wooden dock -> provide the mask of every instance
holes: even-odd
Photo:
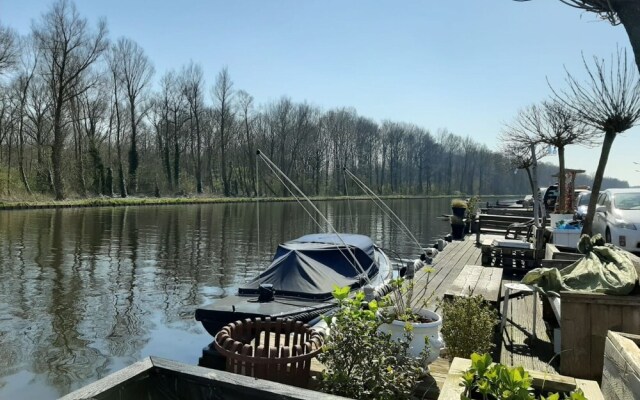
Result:
[[[553,363],[549,364],[553,354],[553,346],[546,331],[545,324],[542,318],[542,304],[537,304],[536,340],[531,341],[530,334],[533,324],[533,295],[520,298],[511,298],[509,305],[508,319],[504,332],[497,334],[494,360],[510,366],[522,366],[526,369],[541,371],[554,374],[558,373]],[[482,265],[481,247],[476,245],[475,236],[466,236],[464,241],[452,241],[435,257],[431,273],[427,273],[425,268],[415,273],[414,293],[423,293],[424,286],[428,284],[425,295],[430,297],[430,308],[434,309],[466,265]],[[446,358],[438,358],[430,367],[430,373],[418,386],[415,398],[426,399],[437,399],[446,378],[450,363]],[[312,364],[313,374],[319,374],[324,367],[314,360]],[[502,284],[518,280],[505,272]],[[501,301],[498,309],[502,309]],[[502,287],[502,297],[505,292]]]
[[[542,371],[553,374],[558,374],[557,363],[552,362],[553,352],[553,346],[546,330],[545,324],[542,318],[542,303],[537,304],[536,339],[532,340],[530,335],[533,325],[533,296],[529,295],[521,298],[511,298],[509,303],[508,318],[505,330],[497,335],[494,359],[506,365],[515,366],[522,366],[526,369]],[[426,297],[433,293],[430,303],[434,309],[438,300],[442,299],[465,265],[482,265],[481,258],[481,248],[475,244],[475,237],[466,235],[465,240],[452,242],[435,258],[432,267],[433,271],[429,274],[423,270],[417,272],[414,279],[415,283],[414,293],[421,293],[424,286],[428,282]],[[419,398],[436,399],[439,393],[436,388],[442,388],[449,364],[448,360],[440,359],[431,366],[431,379],[428,379],[419,386],[421,390]],[[520,280],[505,272],[502,284]],[[499,310],[502,310],[502,302],[499,302]],[[482,235],[487,239],[490,235]]]

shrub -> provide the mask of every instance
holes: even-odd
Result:
[[[451,207],[456,208],[465,208],[466,210],[467,206],[468,206],[466,201],[462,199],[453,199],[451,202]]]
[[[460,399],[471,399],[482,398],[483,400],[492,399],[515,400],[558,400],[562,399],[573,400],[586,400],[584,394],[581,389],[566,393],[552,393],[542,390],[535,391],[532,386],[533,380],[523,367],[510,367],[499,364],[493,364],[490,355],[473,353],[471,357],[472,367],[463,373],[461,386],[465,388]]]
[[[417,359],[407,355],[411,334],[410,328],[406,330],[404,340],[392,341],[391,335],[379,331],[382,322],[376,315],[378,304],[374,301],[366,303],[362,291],[352,298],[348,298],[349,287],[334,290],[334,297],[339,301],[339,308],[333,316],[324,318],[331,330],[321,353],[318,358],[327,368],[323,373],[320,385],[322,391],[355,399],[410,399],[415,385],[425,372],[424,367],[427,354]]]
[[[452,300],[445,301],[440,304],[443,311],[443,324],[441,330],[442,335],[447,348],[447,356],[451,360],[455,357],[469,358],[471,353],[486,353],[491,351],[493,347],[494,328],[497,322],[497,312],[485,303],[481,295],[471,297],[456,297]]]

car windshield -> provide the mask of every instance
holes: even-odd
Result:
[[[615,194],[614,199],[614,204],[617,209],[626,210],[640,210],[640,192],[635,193],[621,193]]]
[[[578,203],[578,206],[587,205],[589,204],[591,194],[589,192],[588,194],[584,194],[580,196]]]

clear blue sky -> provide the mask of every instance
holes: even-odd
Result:
[[[536,0],[525,3],[503,0],[414,1],[312,0],[157,1],[123,0],[98,1],[80,0],[76,4],[81,14],[94,24],[100,16],[106,18],[112,39],[125,36],[137,41],[145,50],[156,67],[156,79],[169,69],[178,69],[191,59],[203,66],[208,85],[212,85],[219,70],[227,65],[235,88],[247,90],[260,105],[285,95],[296,101],[306,101],[326,109],[345,106],[355,107],[359,114],[379,121],[386,119],[415,123],[432,131],[445,127],[456,134],[470,136],[492,148],[498,145],[497,136],[504,122],[511,120],[522,106],[543,100],[550,94],[546,79],[559,88],[563,87],[564,66],[576,76],[584,76],[581,55],[609,58],[617,46],[631,50],[624,29],[599,20],[594,14],[585,13],[552,0]],[[640,161],[640,129],[636,128],[616,139],[605,175],[629,180],[631,184],[640,185],[640,167],[632,163]],[[47,0],[0,0],[0,21],[24,33],[28,32],[32,20],[39,18],[52,3]],[[595,171],[600,151],[574,146],[567,149],[568,167]],[[551,155],[544,160],[557,162]]]

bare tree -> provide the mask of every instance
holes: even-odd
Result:
[[[0,22],[0,75],[12,69],[17,65],[20,53],[19,48],[17,34],[11,28],[3,26]]]
[[[147,110],[142,109],[141,103],[145,100],[144,94],[149,85],[154,72],[154,68],[150,61],[144,53],[144,50],[135,42],[127,38],[120,38],[113,48],[114,56],[116,63],[117,77],[124,92],[128,102],[131,132],[129,156],[129,193],[136,193],[138,184],[137,173],[139,164],[138,143],[138,127]]]
[[[558,0],[563,3],[572,7],[589,12],[595,13],[601,18],[608,21],[614,25],[622,24],[627,32],[632,48],[634,52],[636,65],[640,72],[640,5],[637,0]],[[515,0],[521,2],[531,0]]]
[[[233,108],[231,104],[233,93],[233,84],[226,67],[219,72],[213,92],[213,96],[218,104],[217,108],[219,117],[218,129],[220,150],[220,170],[223,183],[223,189],[225,197],[230,195],[230,171],[227,165],[227,151],[229,143],[230,130],[230,125],[233,119]]]
[[[537,188],[534,187],[534,182],[531,171],[534,161],[538,161],[546,154],[542,147],[536,145],[536,139],[528,135],[524,135],[517,129],[515,129],[511,126],[507,126],[500,135],[500,139],[502,143],[500,149],[500,153],[506,157],[511,167],[518,169],[523,169],[526,171],[532,195],[537,195]],[[535,154],[532,154],[531,147],[533,143],[536,150]]]
[[[532,105],[519,112],[515,122],[511,125],[505,133],[508,150],[512,153],[526,152],[530,144],[544,144],[557,148],[559,165],[559,203],[561,213],[566,202],[565,147],[573,144],[592,145],[595,134],[592,128],[583,122],[573,110],[560,102],[546,101],[540,106]]]
[[[203,194],[202,165],[202,121],[204,109],[204,101],[203,94],[205,81],[204,81],[202,69],[200,65],[191,63],[183,69],[180,83],[182,93],[189,107],[189,113],[192,120],[191,128],[192,130],[192,138],[195,137],[195,146],[194,146],[196,161],[195,168],[196,190],[198,194]]]
[[[66,136],[65,123],[66,105],[77,96],[87,90],[94,82],[90,79],[81,79],[83,74],[86,74],[92,65],[108,47],[106,21],[99,21],[96,32],[90,31],[86,19],[81,18],[76,9],[75,4],[67,0],[58,0],[52,7],[49,12],[43,15],[39,23],[33,25],[33,31],[34,37],[42,58],[42,74],[51,93],[54,138],[52,149],[53,176],[56,200],[62,200],[65,196],[62,168],[63,147]]]
[[[626,52],[618,52],[616,56],[612,57],[610,70],[608,71],[604,60],[594,57],[594,65],[590,67],[583,58],[589,79],[585,83],[578,82],[568,71],[566,78],[568,89],[557,91],[552,89],[556,100],[571,108],[584,123],[604,133],[600,158],[594,179],[588,212],[584,222],[583,233],[590,234],[597,200],[609,155],[614,140],[617,134],[624,132],[637,124],[640,119],[640,83],[636,69],[628,63]]]

